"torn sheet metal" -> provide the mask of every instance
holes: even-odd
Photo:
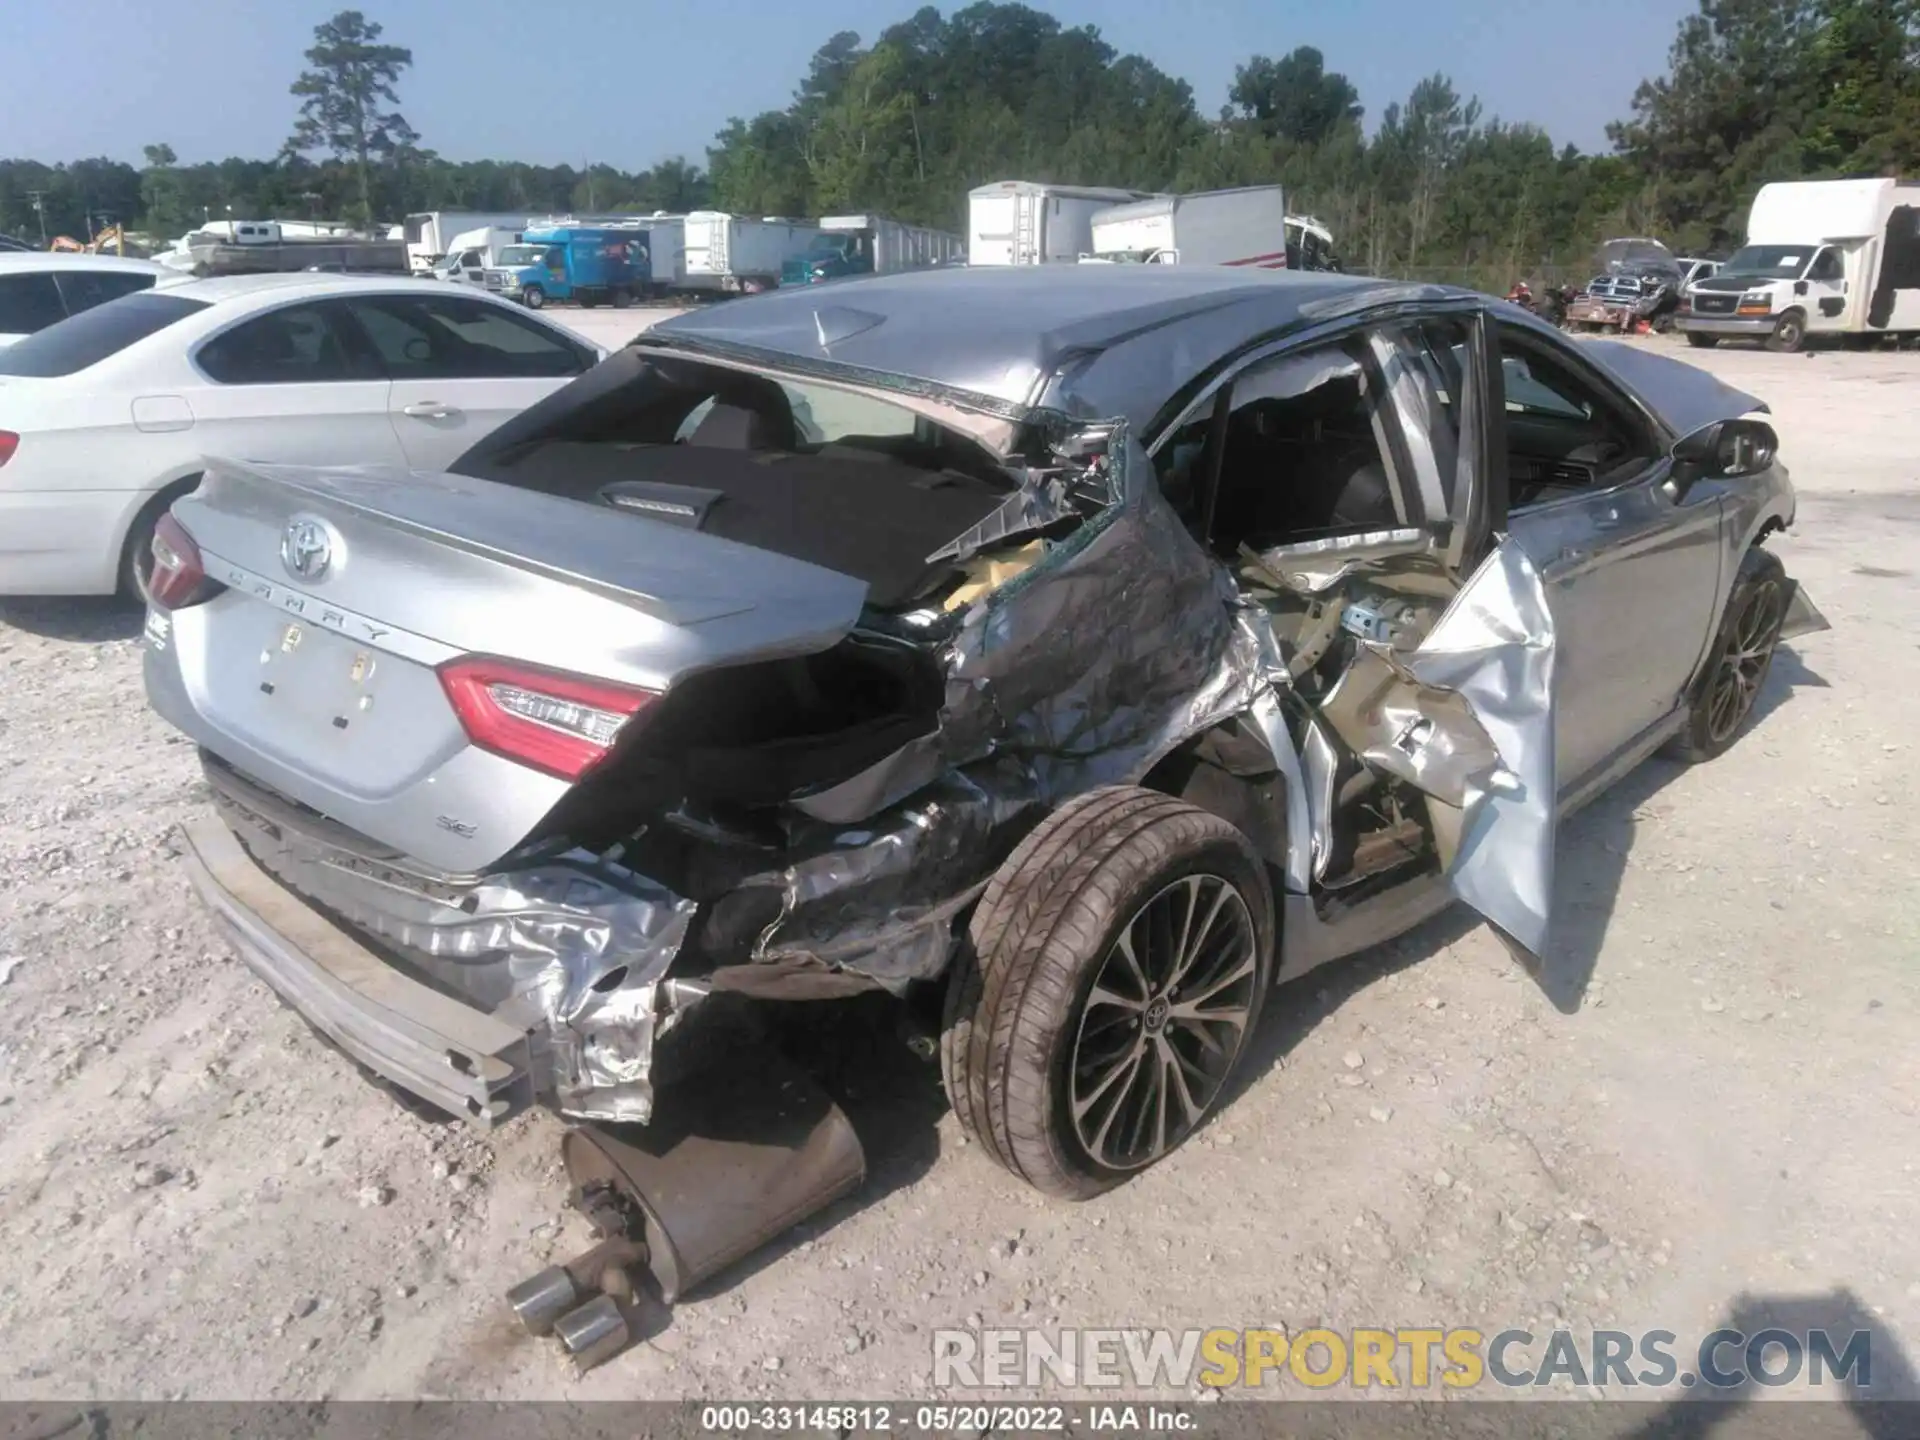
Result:
[[[1555,634],[1540,573],[1516,542],[1504,537],[1414,652],[1399,654],[1368,646],[1418,684],[1456,697],[1465,710],[1421,706],[1434,723],[1429,731],[1396,736],[1391,747],[1404,757],[1406,776],[1448,805],[1460,799],[1457,845],[1439,833],[1450,889],[1533,956],[1545,953],[1553,884],[1556,805],[1553,690]],[[1436,832],[1450,829],[1435,812]]]
[[[549,1049],[555,1105],[564,1114],[590,1119],[645,1122],[652,1112],[650,1073],[658,1018],[657,985],[684,942],[697,906],[644,877],[577,852],[550,864],[486,878],[473,892],[473,923],[486,937],[486,950],[506,954],[513,998],[496,1012],[541,1020]]]
[[[1070,449],[1051,478],[1084,494],[1093,480],[1106,487],[1109,502],[1028,569],[957,614],[942,658],[947,680],[938,738],[946,773],[935,784],[851,830],[802,823],[790,837],[789,852],[809,857],[749,882],[779,887],[782,911],[754,948],[758,961],[805,959],[862,974],[892,988],[940,974],[951,954],[952,924],[1028,825],[1066,798],[1097,785],[1134,782],[1184,740],[1248,708],[1287,672],[1263,613],[1242,601],[1230,576],[1193,540],[1151,480],[1147,459],[1119,421],[1083,430],[1102,441],[1076,470]]]
[[[1555,796],[1552,689],[1554,638],[1543,585],[1532,563],[1511,539],[1502,541],[1415,649],[1402,651],[1383,641],[1368,639],[1319,707],[1323,719],[1366,764],[1424,793],[1435,843],[1450,888],[1534,956],[1545,946],[1552,887]]]
[[[782,895],[780,916],[758,937],[752,961],[853,970],[897,992],[913,981],[938,977],[951,959],[954,917],[972,900],[1010,846],[1016,822],[1037,820],[1040,802],[1032,773],[1013,761],[1003,761],[948,775],[903,805],[856,829],[816,827],[794,836],[795,846],[804,856],[778,871],[748,878],[740,888],[773,887]]]
[[[1437,554],[1438,544],[1433,533],[1417,526],[1331,536],[1258,550],[1242,544],[1240,555],[1283,587],[1307,595],[1320,594],[1334,587],[1361,567],[1391,559],[1424,558]]]
[[[1786,610],[1778,637],[1782,641],[1832,629],[1830,623],[1812,602],[1801,585],[1792,581],[1793,593]]]

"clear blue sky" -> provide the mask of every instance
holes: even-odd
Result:
[[[545,164],[603,162],[631,171],[678,153],[704,164],[706,144],[730,116],[784,106],[815,48],[838,29],[869,38],[916,8],[915,0],[712,0],[555,4],[523,0],[362,0],[361,8],[416,57],[401,89],[402,109],[428,146],[453,159],[516,159]],[[1370,122],[1425,75],[1443,69],[1491,115],[1542,124],[1558,142],[1602,149],[1606,121],[1624,114],[1637,81],[1662,70],[1677,23],[1693,0],[1507,0],[1499,5],[1405,0],[1067,0],[1044,6],[1068,24],[1094,23],[1121,52],[1137,51],[1191,84],[1205,115],[1223,105],[1236,63],[1253,53],[1279,54],[1312,43],[1358,86]],[[0,154],[60,162],[98,154],[138,163],[143,144],[169,142],[184,162],[272,155],[289,131],[296,105],[288,93],[315,25],[343,6],[336,0],[0,0]]]

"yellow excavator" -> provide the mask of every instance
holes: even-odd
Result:
[[[108,226],[96,234],[91,242],[82,242],[70,236],[61,235],[50,241],[49,250],[58,253],[82,253],[101,254],[110,253],[123,256],[128,253],[126,237],[120,225]]]

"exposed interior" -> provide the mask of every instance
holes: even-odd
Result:
[[[555,412],[531,434],[510,435],[498,446],[483,444],[455,465],[463,473],[620,510],[815,563],[867,582],[871,606],[890,611],[928,602],[965,580],[964,567],[925,558],[993,512],[1016,483],[979,445],[895,405],[822,386],[777,383],[765,377],[677,359],[633,364],[627,383]]]
[[[1443,501],[1449,492],[1459,424],[1446,401],[1456,382],[1465,333],[1455,326],[1399,337],[1384,350],[1360,341],[1254,363],[1177,430],[1156,456],[1162,487],[1190,530],[1234,575],[1242,595],[1264,609],[1289,665],[1289,724],[1295,747],[1317,761],[1331,823],[1320,839],[1316,877],[1326,894],[1391,883],[1434,862],[1421,793],[1367,766],[1358,756],[1358,725],[1336,726],[1328,717],[1344,714],[1337,700],[1366,640],[1409,650],[1423,638],[1458,586],[1435,558],[1446,515],[1428,515],[1417,470],[1424,461]],[[1395,411],[1395,385],[1422,387],[1432,432],[1411,443]],[[1222,789],[1220,756],[1195,754],[1178,783]],[[1242,757],[1240,784],[1259,784]]]

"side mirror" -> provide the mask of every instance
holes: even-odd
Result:
[[[1670,480],[1678,500],[1702,479],[1734,479],[1760,474],[1773,464],[1779,442],[1770,424],[1752,418],[1717,421],[1686,436],[1673,447]]]

